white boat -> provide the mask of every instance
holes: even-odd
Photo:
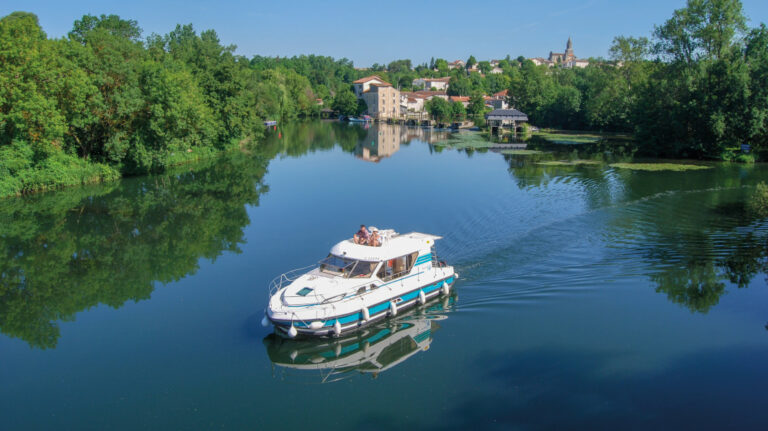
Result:
[[[318,264],[311,267],[300,268],[276,277],[270,284],[270,297],[262,324],[266,326],[271,324],[281,333],[293,338],[298,335],[315,336],[336,336],[356,330],[420,304],[424,304],[430,299],[442,294],[448,295],[458,276],[452,267],[438,260],[435,250],[435,242],[440,236],[414,232],[401,235],[390,229],[379,231],[381,246],[357,245],[351,238],[334,245],[329,255]]]

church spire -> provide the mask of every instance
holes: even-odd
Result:
[[[573,45],[571,37],[569,36],[567,43],[567,45],[566,49],[568,50],[573,48]]]

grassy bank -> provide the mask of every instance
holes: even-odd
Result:
[[[38,163],[34,163],[34,158],[14,151],[4,151],[5,148],[0,151],[0,198],[22,195],[59,189],[67,187],[114,181],[121,178],[135,175],[121,171],[121,166],[94,162],[82,159],[59,151],[43,159]],[[220,150],[211,147],[200,147],[183,151],[169,152],[163,158],[163,166],[169,167],[183,165],[209,159],[224,153],[238,149],[249,141],[238,142],[234,141]]]
[[[93,163],[71,156],[62,153],[46,159],[40,164],[33,165],[27,161],[8,159],[4,158],[0,165],[0,197],[17,196],[28,193],[51,190],[69,186],[96,183],[115,180],[121,177],[119,170],[105,164]]]

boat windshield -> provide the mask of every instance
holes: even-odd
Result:
[[[323,272],[347,278],[366,278],[370,277],[377,267],[379,262],[359,261],[330,254],[325,259],[320,262],[320,270]]]
[[[347,276],[352,269],[356,261],[352,259],[344,258],[330,254],[325,259],[320,262],[320,270],[323,272],[335,275]]]

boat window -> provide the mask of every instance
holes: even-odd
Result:
[[[325,259],[320,262],[320,270],[323,272],[332,274],[345,276],[349,274],[355,262],[354,260],[329,254]]]
[[[408,255],[403,256],[386,261],[377,274],[378,277],[385,281],[396,279],[408,274],[411,270],[418,256],[418,252],[415,252]]]
[[[349,277],[352,278],[366,278],[370,277],[375,270],[379,262],[361,261],[357,261],[356,265],[351,271]]]
[[[311,288],[305,287],[301,289],[296,293],[300,296],[305,296],[314,290]]]

